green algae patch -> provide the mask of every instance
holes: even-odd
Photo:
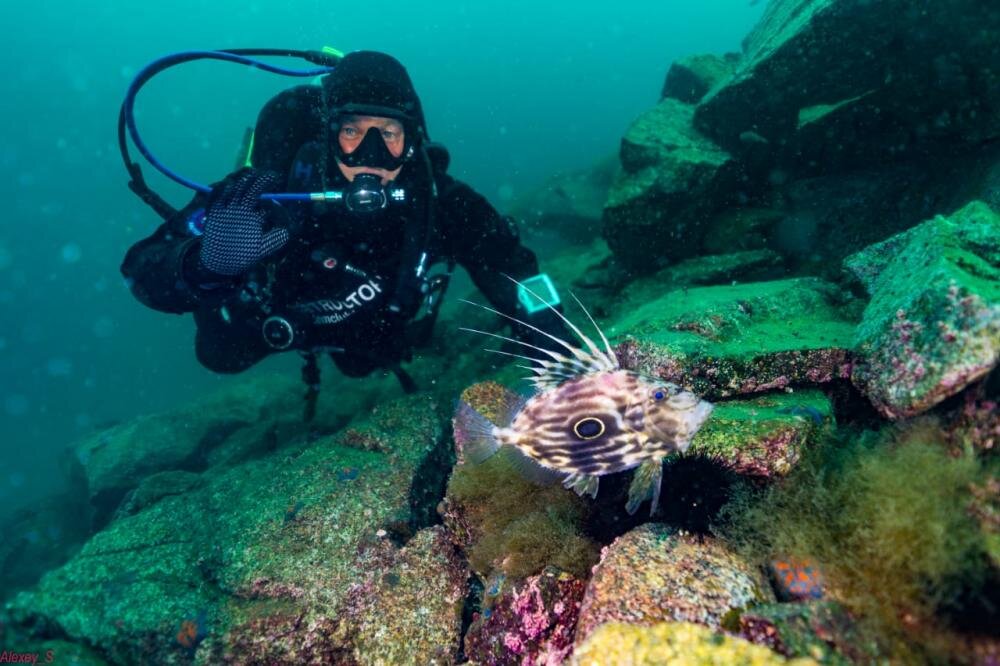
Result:
[[[800,278],[738,285],[688,288],[667,292],[626,313],[605,330],[609,337],[628,336],[618,348],[624,364],[629,368],[682,384],[700,394],[714,398],[781,388],[797,383],[820,383],[849,375],[847,351],[852,345],[855,324],[837,287],[818,278]]]
[[[922,660],[948,651],[957,641],[940,611],[964,603],[969,590],[981,590],[989,573],[986,546],[978,525],[969,513],[973,484],[981,482],[987,473],[973,455],[951,456],[938,428],[920,426],[887,435],[868,434],[828,440],[808,454],[787,479],[766,489],[761,495],[734,500],[725,512],[730,518],[716,529],[748,555],[763,561],[780,551],[814,559],[824,573],[830,597],[839,600],[893,655]]]
[[[664,622],[648,626],[641,626],[611,622],[601,626],[575,651],[571,663],[575,666],[596,666],[602,664],[632,664],[636,666],[650,666],[675,663],[696,666],[713,666],[723,664],[737,666],[775,666],[784,664],[806,666],[817,664],[812,659],[800,658],[790,660],[766,648],[742,639],[721,634],[701,625],[689,622]]]
[[[823,429],[833,423],[832,403],[825,394],[817,390],[798,390],[792,393],[774,393],[747,400],[733,400],[717,403],[709,418],[693,439],[688,454],[708,457],[741,474],[766,477],[787,475],[802,456],[803,450],[816,440]]]
[[[537,485],[524,479],[502,452],[479,465],[458,465],[449,480],[444,521],[458,537],[466,551],[473,570],[485,577],[492,571],[499,571],[510,578],[526,578],[551,565],[580,577],[585,577],[591,566],[597,561],[598,545],[581,534],[586,511],[584,501],[558,484],[545,486]]]
[[[863,663],[867,664],[882,663],[885,659],[875,638],[865,634],[841,605],[835,602],[814,600],[800,603],[784,603],[760,605],[743,613],[738,620],[738,625],[734,630],[755,643],[766,644],[784,654],[794,656],[808,656],[827,666],[846,666]]]

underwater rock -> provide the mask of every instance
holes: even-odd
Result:
[[[266,437],[259,427],[260,422],[285,420],[287,433],[304,430],[301,421],[301,384],[292,377],[267,376],[247,380],[188,406],[160,414],[142,416],[90,436],[73,445],[73,454],[83,468],[92,504],[96,508],[95,526],[99,527],[110,518],[124,496],[146,477],[158,472],[169,470],[201,471],[208,466],[207,457],[210,451],[223,445],[239,431],[250,428]],[[267,440],[260,447],[268,448]]]
[[[695,114],[695,127],[739,158],[749,150],[744,136],[750,132],[765,140],[766,159],[753,165],[765,173],[777,165],[798,174],[840,171],[900,161],[935,153],[955,153],[1000,137],[1000,118],[993,110],[1000,106],[1000,6],[978,0],[779,0],[770,3],[759,23],[747,37],[736,73],[702,100]]]
[[[1000,344],[1000,218],[981,202],[974,202],[952,215],[937,217],[848,258],[844,267],[862,282],[872,296],[854,338],[858,356],[850,378],[884,416],[895,419],[919,414],[984,376],[997,365]]]
[[[785,216],[780,209],[747,206],[727,209],[714,216],[709,224],[704,240],[703,249],[707,253],[721,255],[737,251],[760,250],[768,247],[775,228]]]
[[[957,156],[946,154],[878,168],[863,168],[847,173],[797,179],[781,185],[770,195],[775,201],[774,210],[782,216],[767,236],[767,247],[781,253],[793,270],[839,279],[839,269],[844,258],[894,234],[902,232],[938,214],[951,212],[988,192],[989,185],[982,180],[990,165],[1000,161],[1000,150],[995,146],[984,146],[981,150]],[[790,176],[779,169],[770,174],[781,180]]]
[[[532,248],[540,241],[544,246],[547,239],[557,242],[560,247],[580,242],[585,243],[600,235],[603,206],[618,168],[618,160],[614,155],[596,163],[593,167],[580,171],[556,174],[548,179],[540,186],[514,199],[504,212],[519,220],[522,232],[533,240]]]
[[[74,558],[10,601],[11,621],[35,638],[58,636],[93,646],[115,663],[166,663],[194,658],[202,663],[281,662],[294,655],[302,663],[312,663],[361,650],[377,651],[378,634],[366,613],[388,612],[395,600],[370,597],[363,608],[358,601],[358,581],[372,580],[372,595],[400,590],[400,604],[419,600],[421,604],[392,618],[395,633],[406,631],[414,645],[426,647],[428,659],[457,650],[460,610],[466,576],[439,530],[419,534],[402,550],[396,545],[424,526],[433,507],[420,507],[424,484],[442,483],[448,470],[438,455],[448,449],[441,407],[425,397],[415,396],[384,404],[352,425],[351,431],[320,439],[304,450],[281,451],[206,475],[204,485],[181,495],[169,495],[137,514],[113,522],[92,538]],[[410,572],[418,572],[429,597],[414,593]],[[444,640],[445,616],[454,610],[454,634]],[[379,443],[373,451],[353,445],[357,437]]]
[[[693,439],[687,454],[706,457],[739,474],[764,478],[779,477],[788,474],[800,459],[804,448],[816,440],[824,427],[833,424],[832,405],[828,397],[818,390],[798,390],[793,393],[773,393],[746,400],[729,400],[716,403],[712,415]]]
[[[46,571],[60,565],[69,559],[89,536],[90,514],[85,498],[78,493],[71,491],[47,497],[40,498],[17,510],[0,525],[0,602],[13,595],[16,591],[33,585]]]
[[[346,608],[343,612],[355,626],[353,632],[354,656],[359,663],[384,664],[421,663],[445,664],[454,662],[458,651],[463,607],[469,570],[441,526],[420,530],[404,547],[392,553],[388,564],[365,572],[350,588]],[[380,547],[392,547],[390,542],[383,540]]]
[[[742,560],[719,540],[680,534],[660,524],[649,523],[632,530],[602,550],[601,560],[595,567],[582,604],[575,642],[579,647],[601,625],[610,621],[648,625],[664,621],[699,623],[719,629],[725,616],[735,609],[775,600],[759,569]]]
[[[824,589],[825,581],[817,562],[808,558],[786,557],[780,557],[769,561],[766,568],[776,595],[781,602],[806,601],[824,598]]]
[[[117,519],[137,513],[167,496],[186,493],[202,483],[201,475],[196,473],[178,470],[160,472],[144,478],[136,488],[128,493],[117,510],[115,517]]]
[[[865,633],[838,603],[825,601],[810,601],[802,603],[786,603],[762,605],[741,613],[739,617],[739,632],[742,637],[789,657],[810,657],[823,664],[834,666],[844,666],[857,663],[881,663],[882,654],[875,639]]]
[[[667,73],[660,98],[672,98],[688,104],[698,104],[707,92],[731,76],[736,68],[740,58],[739,54],[729,53],[722,56],[711,54],[685,56],[677,59],[671,65]]]
[[[604,236],[616,257],[627,267],[641,273],[648,273],[665,264],[691,256],[701,243],[706,219],[724,201],[717,201],[731,175],[725,170],[731,163],[730,155],[694,129],[692,122],[694,107],[667,97],[632,123],[622,140],[620,154],[622,168],[610,190],[604,211]]]
[[[572,651],[574,634],[585,585],[584,581],[550,566],[541,574],[511,584],[502,577],[495,577],[488,582],[482,606],[465,636],[465,654],[473,663],[489,666],[512,664],[542,665],[563,663]]]
[[[845,298],[837,287],[814,277],[754,283],[681,289],[664,293],[652,284],[630,296],[636,306],[615,320],[614,325],[604,329],[610,336],[628,335],[616,350],[623,367],[674,382],[711,400],[750,393],[775,390],[802,384],[818,384],[849,377],[851,364],[848,352],[852,345],[855,326],[852,313],[843,303]]]
[[[700,625],[687,622],[661,622],[648,627],[611,622],[596,629],[588,640],[578,647],[570,664],[574,666],[603,666],[607,664],[628,664],[632,666],[658,666],[668,664],[683,664],[687,666],[776,666],[782,665],[799,666],[817,665],[812,659],[788,659],[763,647],[742,639],[722,634]]]

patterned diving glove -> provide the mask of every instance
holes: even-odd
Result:
[[[273,191],[282,185],[278,173],[267,171],[257,171],[247,168],[232,174],[220,183],[211,193],[206,213],[204,232],[201,240],[200,263],[206,269],[220,275],[235,276],[243,273],[262,259],[281,249],[290,240],[287,229],[279,227],[266,232],[267,207],[274,205],[258,198],[266,191]]]

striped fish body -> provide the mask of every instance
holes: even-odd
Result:
[[[528,478],[542,483],[560,479],[565,487],[596,497],[599,476],[637,468],[629,491],[628,512],[633,514],[645,500],[651,499],[651,514],[657,509],[664,456],[685,451],[712,409],[712,405],[675,385],[621,368],[607,339],[587,312],[605,347],[601,349],[558,310],[552,309],[583,343],[582,348],[503,313],[481,306],[488,310],[547,336],[556,344],[550,349],[475,329],[466,330],[529,347],[537,353],[531,357],[498,350],[491,351],[532,361],[535,366],[522,366],[536,373],[531,379],[538,392],[526,401],[510,392],[500,424],[493,424],[466,403],[460,403],[453,422],[455,438],[471,463],[481,462],[503,448],[512,452],[514,462]]]
[[[512,446],[544,467],[573,475],[601,476],[634,468],[646,460],[685,451],[697,426],[699,401],[691,394],[681,391],[672,385],[646,378],[634,372],[618,370],[587,375],[567,381],[550,390],[530,398],[517,413],[509,427],[497,429],[496,437],[499,444]],[[658,392],[663,396],[659,401],[655,397]]]

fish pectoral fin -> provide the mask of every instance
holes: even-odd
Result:
[[[580,496],[589,495],[592,499],[596,497],[598,491],[599,481],[599,477],[594,475],[589,475],[577,473],[572,473],[563,482],[563,486],[574,491]]]
[[[540,485],[547,485],[557,482],[565,477],[565,472],[546,467],[513,445],[503,446],[503,456],[520,475],[533,483]]]
[[[652,500],[650,511],[651,516],[657,511],[661,485],[663,464],[662,458],[656,457],[645,460],[635,471],[629,490],[629,497],[626,507],[627,512],[631,515],[635,514],[641,504],[648,499]]]
[[[494,425],[485,417],[479,413],[465,401],[460,401],[453,422],[453,430],[455,442],[469,462],[476,464],[483,462],[497,452],[500,446],[494,434]]]

